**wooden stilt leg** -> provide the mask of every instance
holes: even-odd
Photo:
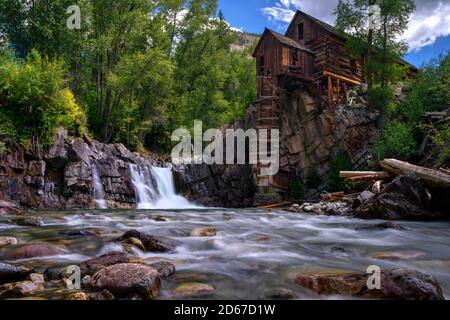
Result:
[[[333,88],[332,79],[330,75],[328,78],[328,97],[329,107],[331,110],[333,103]]]
[[[336,106],[339,106],[340,102],[340,81],[341,80],[337,79],[337,102]]]

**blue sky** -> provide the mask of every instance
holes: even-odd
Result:
[[[219,0],[220,7],[231,26],[248,32],[260,34],[267,27],[283,33],[286,29],[288,22],[296,9],[300,9],[329,23],[334,23],[333,11],[338,0]],[[409,27],[403,36],[404,40],[409,44],[411,49],[405,59],[414,65],[419,66],[442,53],[450,50],[450,0],[416,0],[417,10],[411,19]]]

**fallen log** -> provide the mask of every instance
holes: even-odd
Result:
[[[343,198],[344,196],[345,198],[345,192],[336,192],[334,193],[328,193],[320,195],[322,201],[335,201]]]
[[[265,209],[276,208],[286,206],[291,204],[293,203],[289,201],[285,201],[283,202],[267,205],[257,206],[257,209]]]
[[[413,165],[409,163],[394,159],[386,159],[380,162],[381,167],[390,173],[397,175],[406,172],[415,173],[421,180],[430,185],[438,187],[450,187],[450,175],[441,171]]]
[[[341,171],[340,173],[340,177],[343,178],[348,181],[361,181],[382,180],[386,180],[391,178],[392,174],[388,172],[384,171],[379,172],[373,171]]]

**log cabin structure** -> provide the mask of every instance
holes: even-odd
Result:
[[[315,100],[315,105],[319,112],[327,108],[332,110],[341,104],[348,102],[348,91],[353,87],[360,86],[365,83],[363,68],[365,57],[352,55],[346,44],[346,40],[336,28],[301,11],[297,11],[284,36],[266,28],[259,41],[253,53],[253,57],[256,58],[257,74],[256,129],[280,129],[280,113],[282,109],[283,97],[299,90],[306,90]],[[261,165],[256,169],[257,183],[260,189],[268,187],[270,188],[262,193],[272,192],[273,187],[286,186],[286,181],[276,181],[282,179],[281,174],[274,177],[260,176]]]

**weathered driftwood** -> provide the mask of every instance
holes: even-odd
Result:
[[[408,172],[413,173],[420,177],[424,182],[433,186],[442,187],[450,187],[450,175],[441,171],[422,167],[418,166],[405,162],[394,159],[386,159],[380,162],[381,167],[387,171],[393,174],[400,174],[404,172]]]
[[[285,201],[283,202],[267,205],[257,206],[258,209],[265,209],[276,208],[286,206],[291,204],[293,203],[289,201]]]
[[[388,172],[384,171],[379,172],[371,171],[341,171],[340,174],[340,178],[344,178],[348,181],[362,181],[381,180],[385,180],[391,178],[392,176],[393,175]]]

